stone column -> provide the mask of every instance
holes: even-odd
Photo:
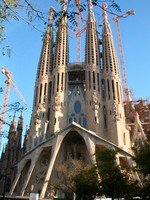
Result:
[[[43,186],[41,191],[40,198],[44,198],[47,188],[49,180],[50,180],[50,178],[54,164],[59,150],[62,142],[63,140],[63,136],[58,136],[56,140],[56,142],[52,148],[52,157],[49,163],[49,164],[47,172]]]
[[[37,160],[41,152],[37,152],[39,153],[35,155],[31,162],[31,164],[26,177],[27,177],[25,181],[24,182],[23,186],[20,193],[20,196],[23,196],[25,192],[25,190],[29,181],[32,174],[34,168]]]

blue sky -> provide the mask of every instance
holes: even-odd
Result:
[[[120,19],[119,21],[125,62],[127,78],[129,88],[133,91],[133,95],[134,99],[145,98],[150,98],[150,11],[149,13],[150,5],[150,0],[118,0],[117,2],[120,6],[123,14],[128,10],[135,9],[135,15]],[[35,79],[37,67],[41,50],[42,42],[42,32],[40,32],[27,25],[26,23],[20,20],[21,21],[11,21],[6,24],[6,33],[5,31],[6,40],[4,45],[9,45],[11,49],[11,55],[10,59],[7,55],[3,56],[0,52],[0,68],[5,65],[8,70],[13,72],[13,79],[15,83],[26,100],[28,105],[27,109],[24,113],[24,126],[29,125],[32,108],[33,96]],[[55,0],[34,0],[34,5],[39,9],[47,13],[50,6],[54,6],[57,11],[58,7],[58,4],[56,4]],[[76,57],[75,56],[76,52],[74,46],[75,48],[75,37],[70,31],[69,36],[69,42],[73,47],[70,53],[70,61],[75,61]],[[110,23],[112,31],[117,54],[118,54],[118,51],[116,35],[115,24],[110,15],[109,14]],[[12,86],[11,88],[9,102],[14,102],[19,101],[21,104],[20,98]],[[95,16],[97,19],[99,24],[102,22],[101,9],[97,8],[95,11]],[[4,83],[6,79],[4,75],[0,72],[0,87],[4,87],[6,85]],[[37,28],[44,32],[45,25],[40,21],[36,21]],[[2,104],[3,94],[0,94],[0,105]],[[84,49],[84,39],[82,42],[83,49],[82,54]],[[2,48],[2,44],[0,44],[0,49]],[[7,118],[7,122],[11,120]],[[119,55],[118,60],[119,62]]]

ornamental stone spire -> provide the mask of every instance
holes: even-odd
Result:
[[[37,144],[37,141],[42,140],[43,136],[43,133],[42,128],[44,124],[47,119],[47,113],[46,108],[48,104],[48,92],[49,78],[51,77],[51,73],[53,64],[53,43],[54,45],[53,38],[53,30],[52,26],[53,14],[54,9],[50,7],[49,11],[50,15],[49,17],[48,24],[43,40],[43,44],[39,61],[36,78],[34,92],[33,110],[32,113],[30,125],[30,130],[28,140],[28,145],[27,145],[30,150],[31,147],[34,140],[34,144]]]
[[[103,17],[102,34],[102,71],[101,78],[102,76],[101,82],[102,94],[103,110],[104,126],[103,124],[104,130],[104,137],[117,145],[121,146],[125,148],[130,148],[130,139],[129,132],[126,128],[125,123],[125,117],[123,104],[122,97],[122,87],[120,78],[119,71],[118,63],[114,45],[112,33],[110,27],[110,25],[108,21],[106,9],[107,9],[107,4],[103,3],[101,6],[102,10],[103,8],[103,14],[102,12]]]
[[[98,134],[100,126],[100,98],[101,100],[100,93],[100,84],[101,80],[100,73],[100,53],[99,42],[98,38],[97,31],[96,23],[92,7],[92,2],[93,1],[89,0],[88,5],[88,15],[86,29],[86,37],[85,54],[85,58],[86,78],[86,111],[87,115],[86,118],[87,124],[87,128],[91,130],[96,132]],[[93,120],[91,122],[91,118],[92,116]],[[90,113],[90,118],[88,114],[88,113]]]
[[[97,32],[96,22],[95,19],[92,7],[92,2],[93,1],[89,0],[88,5],[88,15],[86,27],[86,38],[85,55],[85,63],[88,64],[97,65],[95,66],[100,67],[100,59],[99,42]]]
[[[67,103],[68,99],[67,84],[67,66],[69,61],[68,60],[69,49],[68,44],[68,30],[66,12],[66,0],[62,0],[62,15],[60,19],[60,22],[58,26],[58,31],[56,37],[54,53],[53,69],[50,80],[49,81],[49,96],[48,98],[50,103],[48,109],[48,113],[49,119],[48,117],[49,123],[48,128],[51,132],[55,132],[56,130],[60,130],[60,128],[68,126],[67,125]]]

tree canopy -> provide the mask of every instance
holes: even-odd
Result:
[[[137,170],[141,172],[144,176],[146,176],[150,175],[150,142],[145,142],[145,144],[143,145],[135,145],[134,149],[133,149],[135,154],[135,158],[134,158],[137,165]]]
[[[128,169],[122,168],[116,164],[116,151],[111,149],[104,148],[97,151],[96,156],[96,165],[88,164],[80,160],[75,160],[67,161],[60,165],[57,169],[58,178],[55,184],[55,187],[65,193],[67,197],[68,193],[76,193],[76,199],[94,199],[95,197],[99,197],[104,196],[113,198],[124,198],[136,196],[139,194],[139,185],[137,181],[133,179],[132,173]]]
[[[127,197],[134,196],[136,192],[136,190],[138,186],[136,182],[131,175],[133,173],[128,169],[123,167],[123,168],[116,163],[116,156],[117,152],[114,150],[105,148],[100,150],[96,153],[97,166],[99,174],[101,178],[102,189],[103,195],[104,193],[106,197],[111,197],[112,199],[117,198],[123,198]]]
[[[134,159],[136,163],[136,165],[135,170],[139,173],[140,179],[140,186],[139,195],[144,198],[150,198],[150,143],[148,140],[144,145],[140,145],[136,144],[135,145],[133,149],[133,150],[135,154]]]
[[[82,199],[80,198],[87,199],[94,199],[97,194],[101,194],[101,189],[99,183],[98,176],[97,178],[97,173],[92,165],[85,163],[81,160],[73,160],[73,159],[63,163],[62,165],[58,166],[57,171],[57,182],[55,179],[54,187],[58,189],[63,192],[68,199],[71,195],[71,193],[75,193],[76,195],[76,199]]]

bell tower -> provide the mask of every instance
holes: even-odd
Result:
[[[58,28],[58,32],[57,32],[55,45],[54,52],[53,68],[51,72],[50,71],[49,84],[49,96],[48,101],[49,99],[48,106],[48,115],[50,116],[49,123],[49,131],[53,133],[57,131],[59,131],[67,126],[67,104],[68,98],[67,73],[67,66],[69,61],[68,54],[68,30],[66,18],[65,14],[66,10],[66,0],[62,0],[62,15],[60,23]]]
[[[101,115],[100,111],[101,101],[101,97],[100,84],[101,80],[100,71],[100,57],[99,42],[97,32],[96,23],[93,11],[92,4],[91,0],[89,0],[88,5],[88,16],[86,28],[86,36],[85,55],[85,59],[86,87],[86,100],[85,104],[86,108],[86,128],[95,132],[96,132],[96,134],[100,135],[101,119],[100,121]]]
[[[53,43],[54,45],[53,38],[53,31],[52,24],[53,8],[49,8],[50,15],[46,32],[43,40],[43,44],[39,61],[36,77],[34,92],[33,108],[28,136],[28,140],[27,144],[26,149],[29,150],[44,140],[46,132],[45,131],[45,127],[47,127],[49,118],[49,114],[47,111],[49,96],[49,87],[50,83],[49,81],[51,73],[53,60]]]
[[[129,132],[126,127],[125,120],[124,108],[122,98],[122,87],[119,73],[119,69],[114,45],[113,40],[112,34],[108,20],[106,10],[108,5],[104,3],[100,6],[103,10],[103,14],[102,36],[102,62],[101,79],[102,97],[103,107],[104,129],[104,138],[117,145],[126,148],[130,148],[130,139]]]

